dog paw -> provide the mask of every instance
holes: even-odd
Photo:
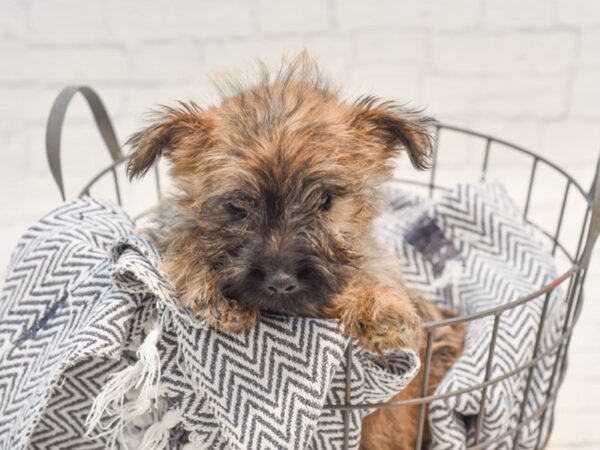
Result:
[[[210,305],[204,312],[201,317],[212,326],[221,330],[234,333],[238,333],[252,326],[258,321],[260,314],[257,309],[243,305],[235,301],[223,299]]]
[[[377,302],[364,314],[358,315],[347,327],[347,331],[359,340],[360,345],[367,349],[381,354],[385,350],[402,348],[406,347],[417,350],[421,344],[423,333],[422,320],[410,305],[400,301],[392,302]]]

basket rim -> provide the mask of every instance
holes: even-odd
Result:
[[[432,330],[442,327],[466,323],[486,317],[499,315],[503,312],[528,302],[542,295],[547,294],[568,279],[585,268],[577,261],[577,255],[571,256],[561,243],[557,242],[557,245],[572,263],[571,267],[545,285],[530,293],[510,302],[497,306],[473,313],[435,321],[426,321],[423,326],[427,330]],[[580,183],[562,168],[535,152],[488,134],[461,127],[439,123],[435,123],[435,131],[446,130],[465,134],[486,140],[489,143],[495,143],[526,154],[552,168],[565,177],[567,183],[573,185],[582,196],[588,209],[592,207],[593,197],[584,190]],[[128,160],[127,155],[119,155],[113,162],[102,169],[89,181],[79,193],[77,197],[89,196],[91,188],[101,179],[111,171],[116,178],[116,168]],[[394,178],[390,181],[433,188],[435,190],[448,190],[449,188],[430,183],[398,178]],[[547,231],[526,219],[527,223],[535,227],[547,237],[552,238]],[[133,218],[136,222],[150,211],[145,211]]]
[[[514,150],[533,158],[523,217],[525,221],[539,230],[554,243],[552,254],[559,248],[571,264],[570,268],[542,287],[508,303],[470,314],[436,321],[431,321],[424,324],[427,340],[423,379],[421,385],[421,395],[410,400],[375,403],[351,403],[349,379],[352,366],[352,345],[346,346],[346,395],[344,404],[325,404],[324,409],[342,410],[344,417],[344,448],[347,447],[350,423],[350,410],[419,405],[419,424],[416,448],[422,443],[425,408],[432,401],[476,390],[482,391],[476,423],[475,446],[469,449],[482,449],[509,436],[513,436],[513,446],[518,442],[520,430],[534,419],[541,417],[540,431],[544,427],[547,411],[553,412],[553,403],[565,377],[567,362],[566,358],[572,332],[580,315],[583,302],[583,288],[591,255],[595,242],[600,234],[600,157],[591,189],[587,192],[577,180],[564,169],[536,152],[488,134],[462,127],[437,123],[435,125],[435,144],[432,160],[429,183],[407,180],[395,179],[402,183],[414,184],[428,189],[431,197],[434,191],[447,188],[435,183],[437,149],[439,145],[440,131],[445,130],[485,140],[485,150],[480,178],[485,181],[491,144],[497,144],[505,150]],[[471,322],[492,315],[494,324],[483,381],[463,390],[454,390],[443,395],[428,395],[427,391],[433,335],[439,327]],[[538,346],[543,328],[542,321],[538,326],[533,357],[507,373],[492,378],[491,368],[500,318],[503,312],[545,295],[542,318],[551,299],[550,293],[566,280],[570,280],[564,295],[568,305],[560,337],[545,351],[538,353]],[[545,401],[528,417],[522,407],[518,423],[490,441],[479,443],[487,388],[519,372],[529,370],[524,396],[528,395],[534,366],[550,355],[556,354]],[[118,205],[122,206],[119,184],[116,168],[126,160],[102,101],[93,89],[87,86],[71,86],[62,90],[53,104],[46,132],[46,152],[51,172],[63,199],[66,200],[61,167],[60,149],[61,133],[67,107],[75,93],[81,93],[92,110],[94,121],[108,149],[112,163],[98,172],[85,186],[77,197],[89,196],[91,187],[111,171]],[[528,218],[528,211],[537,168],[540,162],[564,177],[566,183],[557,225],[553,235]],[[562,221],[572,185],[582,195],[586,207],[578,242],[573,255],[559,242]],[[159,167],[155,166],[157,197],[161,199]],[[552,430],[553,419],[552,415],[543,445],[548,441]],[[539,431],[536,448],[540,445],[543,434]]]

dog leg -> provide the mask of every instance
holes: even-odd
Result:
[[[230,332],[240,332],[250,327],[256,323],[260,316],[259,310],[239,303],[235,301],[221,297],[217,300],[213,300],[203,305],[197,306],[194,312],[197,316],[216,328]]]
[[[420,405],[404,405],[392,408],[381,408],[370,414],[363,419],[363,424],[361,442],[361,450],[411,450],[415,448],[420,410]],[[433,395],[446,373],[460,356],[463,347],[465,328],[465,324],[461,324],[437,328],[433,338],[427,395]],[[455,313],[440,308],[433,303],[426,300],[423,295],[411,292],[413,302],[419,310],[425,320],[440,320],[452,317],[457,317]],[[393,397],[393,401],[399,401],[420,398],[424,373],[422,369],[406,388]],[[428,404],[427,406],[423,434],[423,443],[422,448],[428,448],[431,439],[428,422]],[[420,357],[423,362],[426,357],[426,350],[423,342],[420,349]]]
[[[420,347],[422,339],[422,321],[412,304],[409,297],[363,273],[358,273],[350,280],[344,290],[332,300],[332,305],[325,310],[326,316],[337,318],[341,321],[347,333],[357,338],[362,346],[370,350],[380,353],[386,349],[409,347],[416,350]]]
[[[240,332],[254,325],[260,317],[260,311],[256,308],[246,305],[224,297],[218,288],[214,274],[209,270],[202,270],[203,265],[187,264],[190,258],[187,254],[182,254],[163,260],[162,266],[164,271],[169,274],[183,305],[189,308],[197,318],[206,322],[213,327],[230,332]]]

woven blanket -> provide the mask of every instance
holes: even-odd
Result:
[[[323,410],[323,404],[342,404],[346,399],[346,350],[349,340],[336,321],[266,315],[258,325],[240,334],[223,333],[205,325],[180,306],[165,275],[158,269],[159,257],[149,240],[135,234],[134,224],[113,204],[84,197],[62,206],[43,218],[21,238],[13,255],[0,301],[0,449],[12,450],[24,448],[55,449],[123,447],[134,449],[182,448],[189,449],[264,449],[341,448],[345,423],[341,411]],[[353,403],[386,401],[416,376],[419,366],[417,354],[410,350],[387,353],[385,362],[353,344],[350,398]],[[359,447],[361,418],[368,412],[356,410],[349,415],[350,449]]]
[[[539,230],[526,222],[521,212],[499,183],[463,183],[431,202],[407,192],[396,185],[389,186],[390,206],[379,222],[381,238],[395,248],[406,282],[439,304],[463,314],[471,314],[487,310],[521,298],[552,282],[557,276],[549,242]],[[533,366],[528,394],[524,399],[529,370],[522,370],[487,387],[478,441],[476,433],[482,390],[467,390],[484,381],[494,325],[494,314],[468,323],[463,354],[446,375],[435,393],[439,395],[461,390],[468,391],[459,395],[435,401],[430,406],[429,421],[434,449],[463,449],[474,444],[497,440],[485,449],[535,449],[539,438],[542,443],[549,432],[550,419],[541,427],[541,417],[530,421],[522,428],[515,446],[511,437],[502,438],[504,434],[517,425],[523,407],[527,418],[546,401],[555,357],[552,353]],[[537,331],[544,312],[545,295],[506,311],[500,317],[495,345],[490,364],[489,379],[500,378],[530,360],[534,352]],[[542,334],[537,354],[545,352],[560,336],[566,310],[566,303],[560,289],[555,289],[549,297]]]
[[[266,315],[258,325],[240,334],[226,334],[205,326],[180,307],[168,281],[158,268],[159,256],[149,241],[136,233],[133,223],[118,207],[86,197],[60,206],[28,230],[17,245],[0,298],[0,449],[107,448],[260,449],[341,448],[345,419],[340,411],[323,408],[324,404],[345,403],[345,351],[353,355],[349,398],[352,403],[385,401],[411,381],[419,367],[418,357],[408,350],[389,353],[386,362],[352,344],[334,321]],[[390,206],[379,222],[380,236],[394,247],[407,281],[441,304],[468,313],[505,303],[538,288],[555,277],[552,260],[534,229],[526,224],[504,191],[496,184],[463,184],[432,203],[390,186]],[[506,312],[500,321],[491,371],[492,377],[504,374],[531,356],[543,299]],[[474,441],[474,417],[479,411],[480,390],[432,403],[430,420],[435,448],[461,448]],[[481,430],[482,440],[498,436],[518,419],[527,374],[526,370],[488,387]],[[483,380],[493,318],[484,318],[469,324],[464,354],[439,387],[441,393],[472,385]],[[544,402],[551,361],[542,360],[534,369],[526,411]],[[558,297],[550,298],[541,350],[556,338],[563,311]],[[368,411],[354,410],[349,416],[349,448],[359,448],[361,419]],[[538,432],[535,420],[522,430],[519,448],[531,448]]]

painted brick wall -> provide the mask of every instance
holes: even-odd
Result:
[[[44,157],[44,123],[54,97],[64,85],[85,83],[94,86],[104,98],[121,140],[142,124],[142,115],[151,105],[189,98],[204,104],[216,96],[206,76],[226,67],[251,67],[255,57],[277,62],[283,53],[308,48],[337,79],[344,82],[349,95],[372,93],[407,101],[446,122],[480,129],[539,151],[576,175],[586,187],[590,183],[600,143],[600,2],[589,0],[371,0],[305,0],[298,2],[279,0],[144,0],[0,0],[0,267],[6,263],[12,246],[23,228],[59,200]],[[599,407],[581,407],[582,392],[597,389],[600,379],[598,349],[584,340],[574,345],[582,361],[580,381],[567,385],[554,448],[596,448],[600,444]],[[72,193],[107,160],[82,101],[77,100],[70,111],[64,137],[67,189]],[[599,337],[600,307],[589,306],[588,328]],[[459,167],[470,162],[472,153],[457,147],[452,163]],[[590,373],[584,363],[592,358],[595,363]],[[599,404],[599,393],[584,405]],[[557,201],[549,195],[545,201],[549,204]]]

